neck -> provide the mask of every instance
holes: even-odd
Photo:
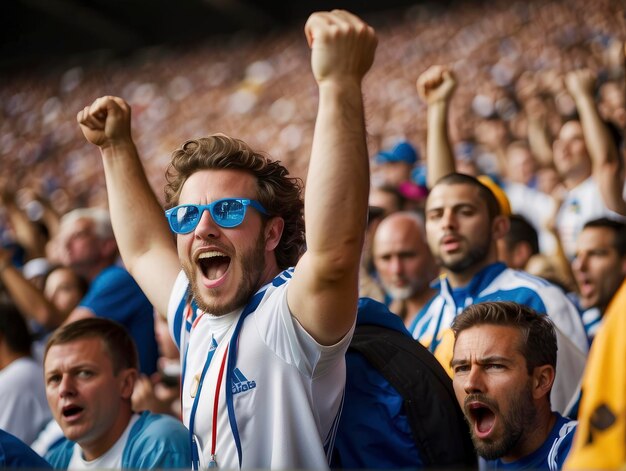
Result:
[[[471,282],[475,275],[479,272],[484,268],[494,262],[482,262],[479,264],[477,264],[461,272],[452,272],[451,270],[445,269],[444,271],[449,282],[451,287],[454,288],[465,287]]]
[[[568,176],[564,177],[563,182],[564,185],[567,190],[571,190],[586,180],[590,175],[586,172],[578,172],[576,173],[572,173]]]
[[[133,414],[129,401],[123,405],[122,409],[118,411],[118,415],[113,425],[102,435],[88,442],[78,441],[83,453],[85,460],[92,461],[102,456],[111,449],[122,435],[128,425]]]
[[[427,288],[417,293],[412,297],[406,300],[406,315],[403,320],[406,327],[410,327],[414,319],[430,299],[436,295],[436,291],[428,286]]]
[[[494,240],[485,257],[481,260],[476,261],[473,265],[459,272],[454,272],[447,268],[443,270],[452,288],[455,288],[467,286],[472,280],[476,274],[486,267],[498,261],[497,248]]]
[[[265,269],[263,271],[259,281],[260,283],[257,290],[266,284],[272,281],[282,270],[278,266],[274,260],[272,263],[266,263]]]
[[[535,423],[530,424],[525,428],[523,436],[517,446],[506,455],[502,457],[502,462],[509,463],[519,460],[531,454],[540,448],[544,444],[556,422],[556,415],[550,410],[549,404],[542,410],[537,412]]]

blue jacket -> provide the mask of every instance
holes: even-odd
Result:
[[[1,429],[0,430],[0,469],[11,468],[46,469],[50,468],[50,464],[34,452],[29,446],[13,435]]]

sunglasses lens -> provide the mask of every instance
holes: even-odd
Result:
[[[239,200],[225,200],[221,201],[218,201],[212,209],[212,216],[216,223],[223,227],[229,228],[237,226],[243,221],[245,214],[245,207]]]
[[[186,233],[192,231],[197,225],[199,218],[199,209],[194,206],[184,206],[177,208],[170,217],[170,222],[173,230],[178,233]]]

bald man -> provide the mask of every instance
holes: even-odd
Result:
[[[380,281],[385,291],[387,303],[391,311],[400,316],[408,328],[416,315],[429,300],[435,295],[435,291],[430,286],[430,282],[436,278],[438,273],[438,267],[426,242],[423,219],[417,214],[410,212],[397,212],[386,217],[379,225],[375,234],[372,248],[374,264]]]

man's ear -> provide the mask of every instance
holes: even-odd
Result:
[[[120,386],[120,394],[123,399],[130,399],[132,395],[136,381],[138,377],[138,371],[134,368],[128,368],[121,370],[118,374],[118,378]]]
[[[499,215],[494,218],[492,225],[492,232],[494,240],[502,239],[509,231],[510,225],[510,221],[508,216],[503,215]]]
[[[535,400],[540,399],[545,396],[550,394],[555,376],[555,368],[550,365],[543,365],[534,368],[533,375],[532,393]]]
[[[278,245],[281,239],[284,228],[285,223],[283,218],[279,217],[273,217],[267,221],[265,225],[264,236],[265,234],[265,247],[266,251],[273,251]]]

